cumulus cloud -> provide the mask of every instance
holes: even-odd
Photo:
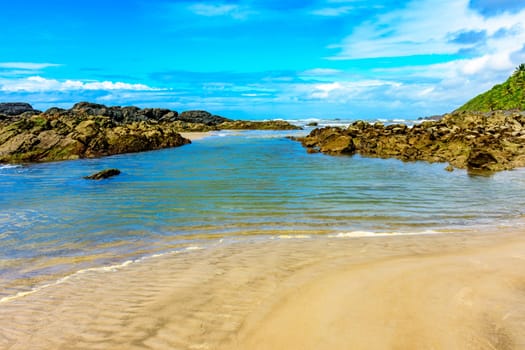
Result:
[[[142,84],[132,84],[120,82],[100,81],[90,81],[68,80],[62,81],[54,79],[49,79],[38,76],[32,76],[27,78],[17,79],[0,79],[0,91],[7,92],[44,92],[61,91],[84,90],[108,90],[106,91],[117,90],[146,91],[159,90]]]
[[[484,34],[491,38],[487,41],[487,51],[495,52],[504,49],[508,52],[525,43],[525,30],[522,25],[525,21],[525,10],[517,13],[503,13],[496,16],[486,17],[470,8],[468,0],[425,0],[410,2],[405,8],[381,15],[356,27],[351,35],[346,38],[338,47],[341,51],[333,59],[349,59],[440,54],[455,54],[466,48],[470,47],[473,39],[478,39]],[[495,34],[507,31],[507,36],[497,39]],[[458,37],[459,33],[467,33],[462,36]]]
[[[470,7],[483,14],[489,16],[497,15],[504,12],[516,12],[520,10],[525,9],[525,3],[521,1],[513,0],[470,0]]]

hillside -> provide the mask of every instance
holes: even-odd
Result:
[[[509,78],[504,83],[496,85],[488,91],[477,96],[469,101],[464,105],[460,107],[457,111],[480,111],[484,112],[496,110],[511,110],[516,109],[521,110],[525,110],[525,64],[520,64]]]

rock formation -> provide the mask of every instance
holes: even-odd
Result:
[[[4,119],[10,116],[15,116],[20,115],[24,113],[29,112],[33,114],[40,114],[42,111],[34,110],[30,104],[17,102],[13,102],[11,103],[0,103],[0,119]]]
[[[495,111],[491,112],[455,112],[444,116],[441,120],[426,121],[408,128],[405,124],[384,125],[380,123],[371,124],[363,121],[355,122],[345,129],[332,127],[313,130],[309,135],[303,138],[298,138],[310,153],[319,152],[335,155],[359,153],[363,155],[387,158],[392,157],[407,161],[422,160],[432,162],[449,162],[453,167],[464,168],[474,171],[500,171],[525,166],[525,112],[515,111]]]
[[[93,174],[88,176],[85,176],[84,179],[93,180],[97,180],[106,179],[115,176],[120,175],[121,171],[117,169],[112,168],[110,169],[106,169]]]
[[[108,106],[86,102],[81,102],[74,105],[71,109],[51,108],[44,112],[34,110],[29,104],[19,103],[0,103],[0,163],[39,162],[98,157],[122,153],[137,152],[185,145],[191,142],[178,133],[185,131],[208,131],[226,129],[298,129],[287,122],[278,121],[262,122],[236,121],[202,111],[188,111],[180,113],[168,109]]]

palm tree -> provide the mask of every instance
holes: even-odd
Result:
[[[523,75],[525,72],[525,63],[522,63],[515,69],[514,74],[515,76],[519,75]]]

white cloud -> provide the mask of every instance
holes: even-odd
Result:
[[[0,91],[7,92],[40,92],[63,91],[88,90],[121,90],[144,91],[154,91],[159,89],[152,88],[142,84],[132,84],[120,82],[100,81],[89,81],[69,80],[61,81],[54,79],[49,79],[38,76],[31,76],[31,77],[19,79],[0,79]]]
[[[189,6],[189,10],[194,13],[201,16],[211,17],[222,16],[230,16],[236,19],[244,19],[253,12],[238,5],[232,4],[214,4],[202,3],[198,3],[193,5]]]
[[[330,77],[339,76],[343,74],[344,72],[340,70],[336,69],[324,68],[316,68],[308,70],[299,73],[300,77],[304,79],[325,79]]]
[[[455,54],[461,49],[472,48],[472,43],[463,44],[451,40],[454,33],[474,31],[485,31],[490,38],[486,43],[486,53],[494,53],[503,50],[508,53],[522,47],[525,42],[525,30],[522,25],[525,21],[525,10],[515,14],[505,13],[487,18],[476,12],[469,7],[469,0],[424,0],[410,2],[406,8],[383,14],[358,26],[338,47],[342,50],[333,59],[348,59],[440,54]],[[501,37],[490,37],[502,30],[507,30],[509,35]]]
[[[0,68],[12,69],[29,70],[39,70],[51,67],[56,67],[60,66],[59,64],[47,63],[22,62],[0,62]]]
[[[356,27],[351,35],[346,38],[339,47],[341,53],[331,59],[357,59],[383,57],[397,57],[418,55],[448,54],[453,55],[463,50],[469,50],[464,58],[457,58],[445,63],[375,69],[373,73],[385,80],[404,82],[400,84],[386,84],[380,88],[368,87],[359,89],[338,80],[342,87],[325,93],[321,90],[314,96],[321,96],[330,100],[344,99],[340,92],[347,93],[355,98],[361,98],[368,94],[378,103],[401,101],[401,105],[410,106],[416,115],[423,115],[427,113],[442,113],[453,110],[478,94],[505,80],[518,64],[522,63],[525,58],[525,9],[517,13],[501,13],[487,18],[469,8],[469,0],[423,0],[410,2],[405,8],[381,15]],[[460,33],[484,33],[478,42],[455,40]]]
[[[333,17],[335,17],[345,15],[351,12],[354,8],[355,7],[349,6],[341,6],[339,7],[327,7],[319,9],[312,11],[312,14],[320,16]]]
[[[289,97],[296,96],[302,100],[322,100],[327,103],[342,104],[348,103],[355,100],[367,100],[376,96],[377,91],[401,86],[398,82],[382,80],[367,80],[345,81],[340,80],[326,83],[305,83],[295,84],[284,89],[281,97],[288,95]]]

